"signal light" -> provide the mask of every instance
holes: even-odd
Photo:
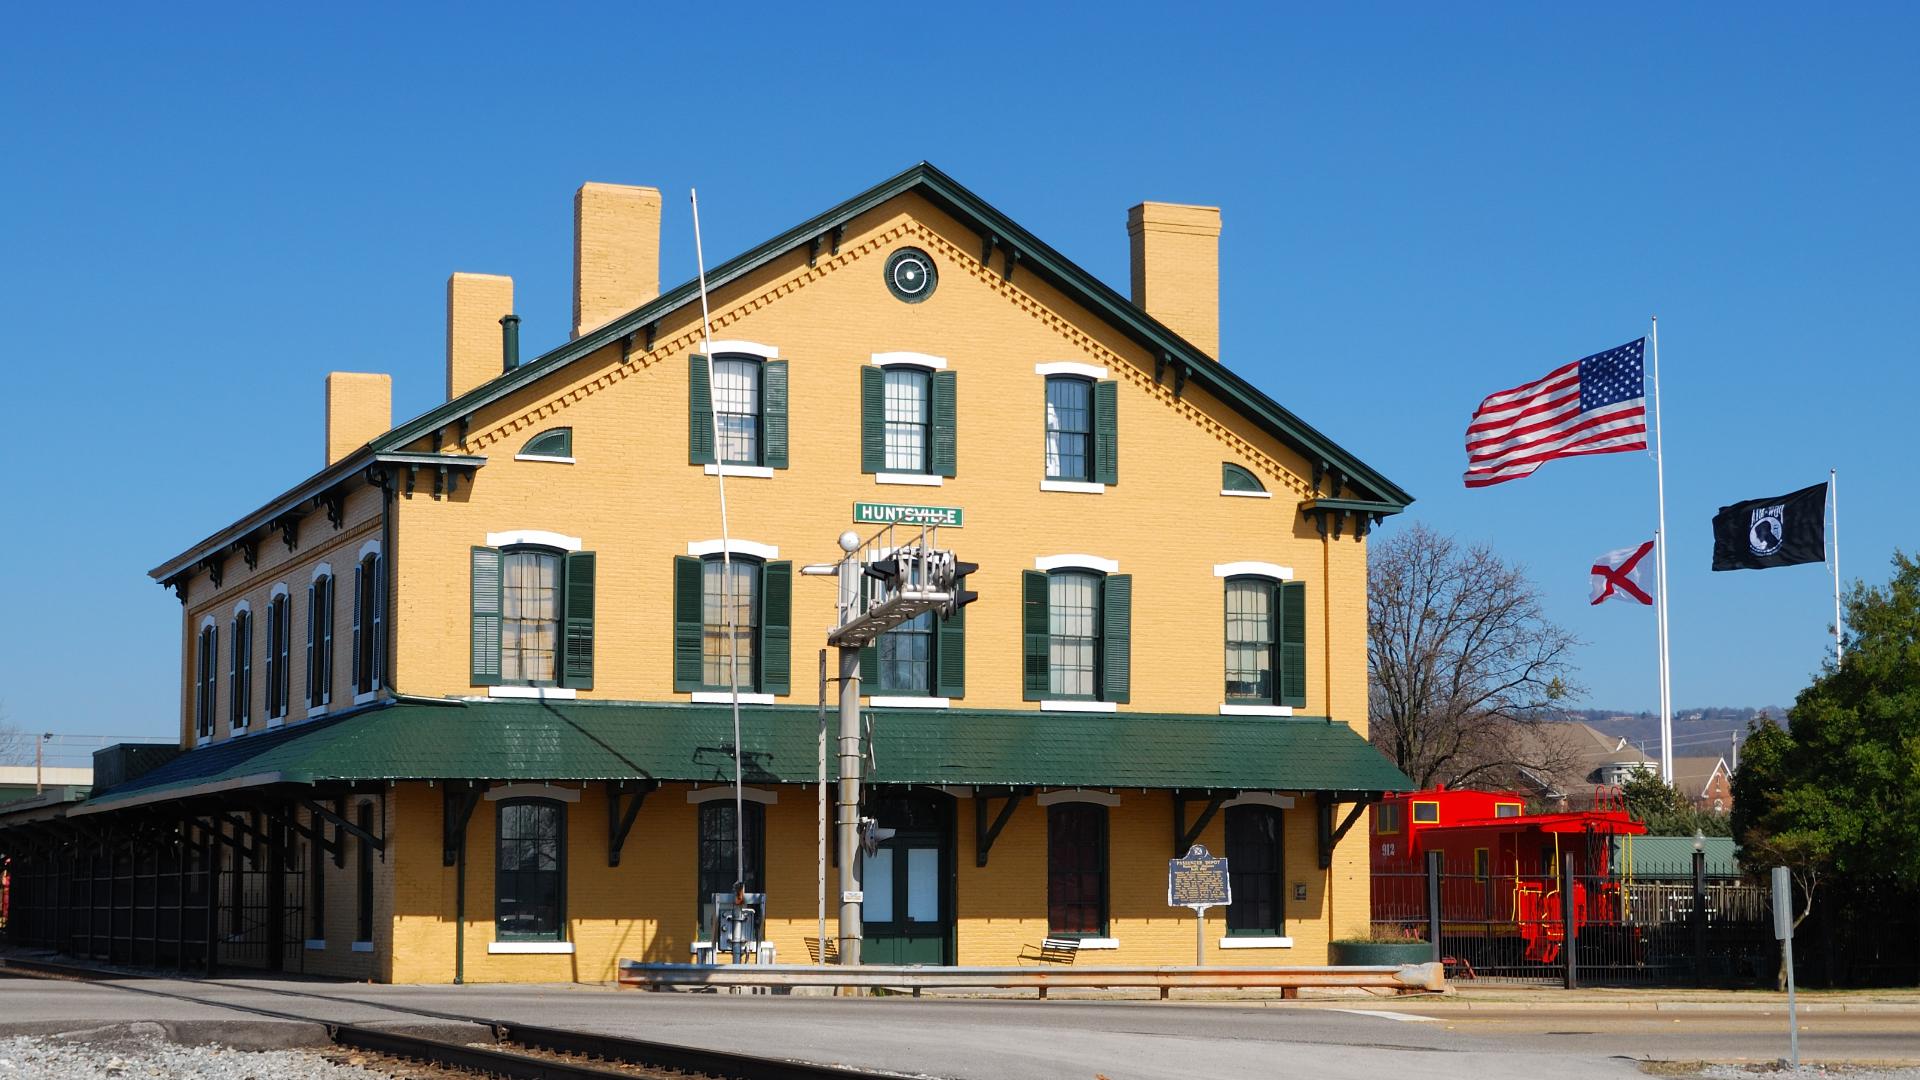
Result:
[[[966,577],[979,570],[979,564],[957,560],[953,565],[954,577],[952,588],[952,599],[942,606],[942,618],[950,618],[966,605],[979,599],[978,593],[964,588]]]
[[[892,556],[872,561],[863,568],[863,575],[885,583],[896,583],[900,573],[899,558]]]

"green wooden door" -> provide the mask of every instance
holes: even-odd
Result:
[[[952,964],[954,927],[952,818],[951,800],[941,794],[870,798],[867,811],[884,827],[896,828],[896,835],[883,842],[872,856],[866,857],[863,868],[863,962],[879,964]]]

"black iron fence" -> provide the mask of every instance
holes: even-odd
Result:
[[[1436,859],[1423,871],[1374,874],[1372,924],[1375,935],[1432,940],[1451,978],[1589,985],[1750,985],[1771,983],[1777,969],[1767,887],[1738,878],[1650,879],[1573,873],[1570,857],[1553,877],[1444,872]]]

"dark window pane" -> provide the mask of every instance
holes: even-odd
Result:
[[[1228,933],[1283,935],[1281,811],[1273,807],[1253,805],[1227,807],[1226,816],[1227,857],[1229,861],[1233,902],[1227,909]]]
[[[1048,820],[1048,905],[1049,933],[1095,936],[1106,933],[1105,807],[1095,804],[1073,803],[1050,806]]]
[[[562,855],[563,804],[541,800],[506,803],[499,808],[496,854],[496,931],[501,938],[562,940],[563,936],[563,904],[564,870]]]
[[[933,613],[925,612],[880,636],[876,644],[878,656],[880,690],[918,694],[932,694],[932,653],[934,633]]]
[[[732,893],[736,879],[735,808],[730,799],[702,804],[699,817],[698,853],[698,933],[703,940],[714,931],[715,906],[711,897],[717,893]],[[764,808],[760,803],[746,802],[743,835],[745,847],[744,886],[748,893],[764,893]]]

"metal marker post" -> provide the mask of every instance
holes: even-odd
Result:
[[[1208,906],[1198,906],[1194,908],[1196,916],[1196,966],[1204,966],[1204,931],[1206,914],[1209,909]]]
[[[861,849],[859,831],[859,811],[862,762],[859,708],[859,647],[840,646],[839,651],[839,792],[836,821],[840,857],[839,962],[842,966],[857,966],[861,963],[862,917]]]
[[[1797,1026],[1796,985],[1793,958],[1793,905],[1791,876],[1787,867],[1774,867],[1771,872],[1772,899],[1775,935],[1782,943],[1782,959],[1787,983],[1790,1047],[1790,1065],[1797,1070],[1799,1065]]]

